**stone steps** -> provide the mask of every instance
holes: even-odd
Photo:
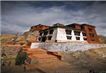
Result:
[[[29,55],[31,59],[32,57],[30,56],[35,56],[36,59],[37,57],[39,61],[37,62],[39,63],[26,65],[26,70],[32,70],[36,68],[37,68],[47,73],[48,73],[48,69],[46,68],[48,68],[52,69],[49,67],[52,67],[52,65],[56,65],[60,64],[61,66],[62,63],[56,55],[58,53],[53,52],[49,52],[49,55],[47,51],[39,48],[34,48],[36,49],[27,49],[27,51],[26,51],[28,55],[28,57]],[[54,67],[54,69],[55,69],[55,68]],[[54,70],[53,69],[53,71],[54,71]]]

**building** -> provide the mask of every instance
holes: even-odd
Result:
[[[39,33],[38,38],[37,36],[38,40],[36,41],[43,42],[77,42],[92,43],[100,43],[95,29],[95,26],[90,25],[86,24],[80,24],[82,25],[75,23],[67,25],[59,24],[61,23],[57,23],[53,25],[53,26],[43,30],[40,30]]]
[[[43,24],[39,24],[35,26],[32,26],[30,30],[31,32],[36,31],[47,29],[51,26],[41,25]]]
[[[25,40],[30,41],[30,42],[35,40],[36,42],[36,37],[37,37],[39,33],[39,29],[40,30],[48,29],[50,27],[48,26],[39,24],[35,26],[32,26],[29,31],[25,32],[23,35],[25,36]]]

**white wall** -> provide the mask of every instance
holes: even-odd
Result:
[[[35,48],[38,48],[40,44],[41,43],[31,43],[30,49],[31,47],[31,49]]]
[[[31,48],[40,48],[45,49],[49,51],[63,52],[77,51],[84,51],[89,49],[94,48],[106,47],[106,44],[94,44],[80,43],[32,43],[31,46]]]
[[[57,28],[57,36],[56,40],[67,40],[66,33],[64,28]]]
[[[58,28],[60,27],[56,28],[55,28],[53,32],[53,34],[48,34],[47,36],[51,35],[52,36],[51,40],[48,40],[47,38],[46,42],[55,42],[56,39],[58,43],[59,42],[70,42],[74,41],[81,42],[86,42],[88,41],[84,41],[82,32],[80,32],[80,36],[76,36],[74,32],[74,30],[72,30],[71,35],[67,35],[65,29],[63,28]],[[71,39],[67,39],[67,36],[71,36],[72,38]],[[80,37],[80,40],[76,40],[76,37]]]

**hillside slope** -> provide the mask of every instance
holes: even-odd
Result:
[[[97,36],[99,37],[99,41],[102,43],[105,43],[106,45],[106,36]]]
[[[82,52],[82,51],[73,52],[67,53],[62,53],[66,56],[65,57],[64,61],[69,63],[75,66],[80,66],[82,68],[92,70],[90,69],[97,70],[106,70],[106,47],[102,48],[100,48],[87,50]]]
[[[11,34],[2,34],[0,38],[1,42],[1,44],[4,44],[11,43],[11,40],[17,35]],[[17,42],[18,43],[26,43],[25,38],[23,35],[18,35]]]

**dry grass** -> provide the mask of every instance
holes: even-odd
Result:
[[[6,44],[11,42],[11,40],[17,35],[9,34],[2,34],[1,37],[1,44]],[[25,38],[23,35],[18,35],[17,43],[26,43]]]
[[[99,37],[99,41],[102,43],[105,43],[106,45],[106,36],[97,36]]]
[[[98,49],[94,48],[96,49],[91,49],[86,51],[80,52],[73,52],[65,55],[65,60],[63,61],[70,62],[68,63],[78,66],[82,66],[80,67],[89,69],[102,70],[106,70],[106,47],[102,48],[96,48]]]

